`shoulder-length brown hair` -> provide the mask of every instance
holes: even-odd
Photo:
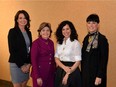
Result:
[[[30,28],[30,17],[28,13],[24,10],[19,10],[16,14],[14,20],[15,22],[15,26],[13,27],[18,27],[18,22],[17,22],[19,15],[20,14],[24,14],[25,17],[27,21],[27,23],[25,27],[25,29],[29,30]]]
[[[48,27],[50,31],[50,36],[48,37],[51,37],[52,29],[51,28],[51,24],[47,22],[42,22],[44,23],[41,23],[38,30],[37,29],[38,33],[38,37],[40,37],[40,33],[41,31],[44,27]]]

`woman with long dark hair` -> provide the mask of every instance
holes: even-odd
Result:
[[[78,35],[74,26],[72,23],[72,22],[66,20],[66,21],[61,22],[58,27],[56,31],[57,46],[55,55],[55,59],[57,66],[55,81],[55,87],[81,87],[81,78],[80,71],[79,67],[81,59],[81,48],[80,44],[78,40]]]
[[[24,10],[20,10],[16,13],[15,18],[15,23],[14,28],[13,28],[9,30],[8,39],[8,43],[10,55],[9,60],[10,66],[10,70],[12,82],[14,87],[26,87],[27,82],[29,78],[29,72],[31,64],[30,57],[30,49],[32,42],[32,36],[30,30],[30,18],[28,13]]]

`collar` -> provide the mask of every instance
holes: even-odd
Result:
[[[93,36],[98,34],[98,31],[97,31],[93,33],[88,33],[89,36]]]
[[[67,38],[67,40],[65,41],[65,40],[63,40],[63,43],[65,44],[71,42],[70,37],[69,38]],[[64,39],[65,39],[65,38]]]
[[[48,42],[49,41],[49,37],[48,39],[43,39],[45,38],[40,37],[41,40],[45,42]]]

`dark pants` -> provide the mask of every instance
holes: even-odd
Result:
[[[55,87],[81,87],[81,77],[79,68],[78,68],[73,72],[69,75],[68,80],[66,85],[64,85],[62,84],[62,80],[65,75],[66,74],[64,70],[59,67],[57,67],[55,79]],[[61,62],[65,65],[67,66],[71,66],[75,63],[73,62]]]

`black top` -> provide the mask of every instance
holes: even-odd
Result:
[[[30,57],[30,53],[28,54],[27,52],[26,43],[22,33],[20,29],[17,27],[18,28],[13,28],[9,30],[8,39],[9,52],[10,52],[9,62],[13,63],[17,63],[16,64],[19,68],[26,63],[31,63]],[[30,31],[28,30],[26,30],[28,36],[30,40],[30,47],[32,43],[32,36]]]
[[[82,79],[83,85],[82,87],[96,87],[95,85],[94,86],[95,78],[97,77],[102,78],[102,83],[98,86],[97,87],[102,87],[106,87],[107,71],[108,54],[109,52],[109,45],[107,40],[105,36],[99,33],[98,36],[98,47],[96,48],[91,48],[89,53],[88,51],[87,53],[86,49],[88,44],[89,35],[88,35],[84,38],[82,50],[82,64],[81,62],[82,66],[81,64],[82,75]]]

